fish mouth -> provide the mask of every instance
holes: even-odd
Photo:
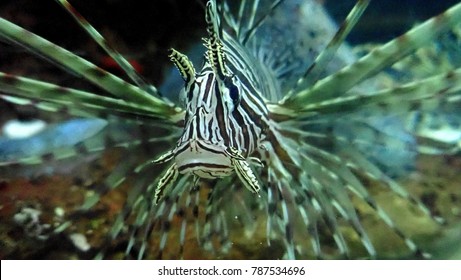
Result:
[[[233,171],[233,167],[229,158],[226,153],[226,147],[210,143],[210,142],[202,140],[190,140],[190,141],[180,144],[175,152],[175,161],[179,172],[183,174],[191,173],[202,178],[221,178],[230,175]]]

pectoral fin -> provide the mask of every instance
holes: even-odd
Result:
[[[245,159],[239,152],[239,151],[233,148],[228,148],[227,153],[229,155],[232,164],[237,175],[241,181],[247,189],[254,193],[258,193],[260,189],[259,183],[254,173],[249,164]]]
[[[176,181],[178,177],[179,173],[178,168],[177,170],[177,166],[175,163],[170,166],[162,177],[159,181],[157,186],[155,190],[154,199],[154,203],[157,204],[159,200],[163,197],[164,191],[170,188]]]

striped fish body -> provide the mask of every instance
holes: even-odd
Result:
[[[185,83],[185,87],[182,91],[186,106],[183,133],[175,148],[154,162],[158,163],[167,161],[174,157],[174,161],[157,186],[155,201],[159,199],[164,190],[174,184],[179,172],[185,174],[191,173],[199,178],[213,179],[229,176],[234,170],[245,186],[252,192],[258,192],[260,188],[258,180],[247,159],[258,149],[259,158],[263,151],[263,142],[266,137],[266,131],[270,129],[269,111],[261,94],[265,91],[259,85],[264,85],[266,90],[274,90],[274,86],[255,69],[265,69],[255,63],[251,63],[250,57],[237,42],[233,41],[230,36],[221,30],[216,4],[212,1],[207,3],[206,16],[209,38],[204,39],[206,50],[206,60],[200,72],[196,74],[192,63],[188,57],[172,49],[170,56],[178,69]]]
[[[185,173],[191,171],[197,176],[207,178],[221,177],[229,175],[233,168],[227,150],[228,146],[239,150],[244,158],[250,156],[260,145],[265,136],[263,130],[267,130],[268,111],[262,99],[247,88],[252,86],[244,85],[238,80],[241,75],[235,73],[225,87],[220,87],[210,66],[207,62],[204,67],[196,77],[193,86],[185,93],[187,106],[184,122],[185,126],[181,137],[174,151],[176,163],[180,172]],[[229,59],[229,64],[232,64],[232,59]],[[255,91],[254,86],[250,90]]]

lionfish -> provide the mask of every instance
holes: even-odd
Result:
[[[403,229],[367,185],[373,183],[384,187],[387,192],[407,202],[414,211],[438,221],[438,217],[395,179],[408,171],[417,153],[452,154],[459,150],[459,114],[456,110],[461,84],[461,72],[454,63],[424,75],[411,71],[412,58],[417,51],[431,46],[442,34],[453,32],[461,20],[461,4],[455,5],[445,12],[416,26],[406,33],[384,44],[362,50],[357,60],[345,44],[345,40],[369,4],[370,0],[358,0],[338,30],[325,42],[316,43],[322,30],[317,26],[309,27],[307,14],[323,16],[320,6],[316,1],[277,0],[273,1],[207,1],[205,9],[206,36],[203,40],[203,61],[200,67],[177,49],[170,49],[169,57],[182,77],[180,92],[163,92],[145,80],[127,60],[119,53],[65,0],[57,0],[76,21],[123,70],[131,82],[124,80],[81,57],[0,17],[0,39],[20,45],[64,68],[79,78],[90,82],[103,90],[103,94],[6,73],[0,73],[1,98],[16,105],[30,105],[58,119],[67,116],[75,117],[50,126],[31,138],[16,140],[0,139],[0,170],[4,176],[14,176],[18,169],[34,165],[42,166],[61,161],[83,155],[92,160],[102,151],[117,147],[125,151],[110,174],[97,184],[77,211],[89,211],[110,192],[124,185],[128,186],[125,202],[107,234],[107,239],[97,257],[102,257],[115,240],[126,239],[125,257],[174,257],[185,255],[190,241],[222,257],[242,238],[249,242],[262,231],[266,241],[259,247],[281,249],[283,258],[382,257],[373,239],[371,226],[363,223],[364,216],[371,212],[396,236],[401,239],[413,257],[429,257],[425,248]],[[455,137],[445,137],[438,122],[451,129]]]

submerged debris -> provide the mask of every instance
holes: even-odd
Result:
[[[41,211],[36,209],[30,208],[22,208],[20,212],[14,215],[13,219],[17,224],[23,228],[27,236],[41,240],[45,240],[49,238],[51,225],[47,224],[43,224],[40,220]]]
[[[90,250],[91,246],[88,242],[85,236],[86,235],[84,235],[80,233],[74,233],[70,235],[69,236],[69,237],[76,248],[81,251],[86,252],[89,250]]]

